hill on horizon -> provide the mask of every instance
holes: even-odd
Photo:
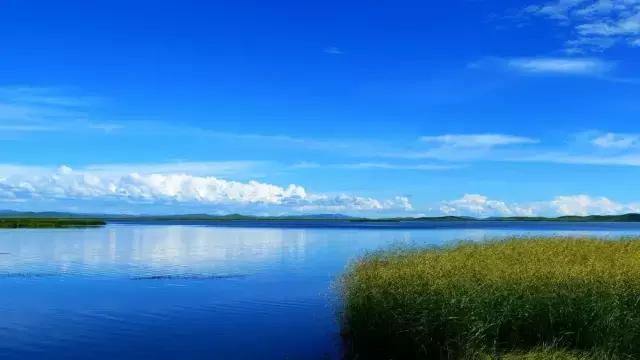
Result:
[[[577,222],[640,222],[640,213],[631,213],[615,215],[562,216],[556,217],[491,217],[481,218],[465,216],[399,217],[367,218],[363,217],[356,217],[337,213],[266,216],[235,214],[217,215],[202,213],[153,215],[155,214],[111,214],[81,213],[50,211],[38,212],[28,211],[0,210],[0,217],[5,218],[86,218],[108,220],[121,220],[176,221],[248,221],[252,220],[259,221],[294,220],[319,220],[366,221],[466,221],[554,221]]]

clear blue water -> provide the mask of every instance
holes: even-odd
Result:
[[[397,245],[438,245],[462,239],[481,240],[488,237],[511,235],[556,234],[591,234],[607,236],[640,234],[640,224],[608,224],[508,223],[497,224],[441,223],[434,225],[373,224],[325,227],[284,224],[267,226],[246,223],[241,226],[213,227],[194,225],[113,224],[97,229],[42,229],[0,230],[0,359],[329,359],[340,358],[341,347],[337,312],[338,304],[332,285],[348,263],[369,251]]]

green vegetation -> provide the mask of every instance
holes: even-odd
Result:
[[[418,250],[399,250],[373,254],[352,265],[340,284],[344,303],[343,332],[352,355],[360,359],[541,359],[634,359],[640,357],[640,238],[626,238],[617,240],[588,238],[512,238],[481,243],[463,243],[450,248]]]
[[[506,354],[500,357],[501,360],[596,360],[595,356],[580,353],[554,349],[552,347],[547,349],[541,349],[526,353],[514,353]],[[492,359],[491,355],[483,357],[487,360]]]
[[[92,227],[105,225],[105,222],[101,220],[89,219],[70,219],[48,218],[0,218],[0,228],[60,228],[83,227]]]

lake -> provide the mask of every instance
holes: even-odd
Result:
[[[590,234],[602,236],[640,235],[640,224],[612,223],[538,223],[502,222],[420,223],[402,224],[296,223],[264,224],[247,222],[222,226],[163,224],[110,224],[102,228],[78,229],[36,229],[0,230],[0,359],[278,359],[340,359],[341,347],[334,282],[349,262],[368,252],[391,246],[430,246],[450,243],[461,239],[480,240],[496,236],[550,234]]]

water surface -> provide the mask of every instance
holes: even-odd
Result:
[[[464,239],[481,240],[488,237],[511,235],[556,234],[590,234],[608,236],[640,234],[640,224],[489,223],[443,223],[420,226],[413,224],[368,224],[322,227],[316,221],[313,225],[244,223],[226,226],[118,224],[92,229],[40,229],[0,230],[0,359],[265,359],[334,359],[340,357],[340,339],[336,312],[337,302],[332,285],[348,263],[369,251],[392,246],[432,246]]]

